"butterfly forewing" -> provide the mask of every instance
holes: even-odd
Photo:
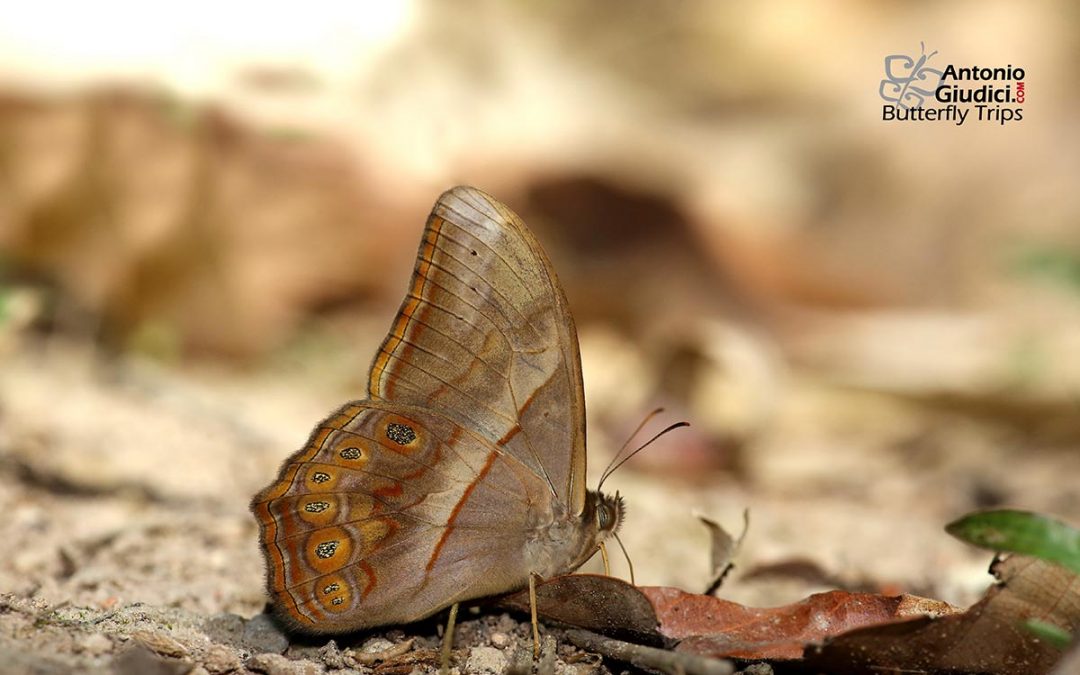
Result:
[[[546,256],[517,216],[495,200],[477,189],[458,187],[442,195],[428,220],[408,294],[372,366],[368,384],[371,398],[434,409],[494,442],[545,480],[550,491],[571,515],[580,513],[584,504],[585,441],[584,408],[577,337],[567,304]]]
[[[252,506],[259,519],[269,564],[268,584],[278,612],[294,627],[313,632],[335,632],[420,619],[457,600],[508,591],[520,583],[521,553],[531,507],[529,494],[544,493],[546,483],[508,453],[443,416],[407,406],[365,401],[348,404],[318,426],[306,446],[287,461],[276,482],[257,496]],[[462,563],[480,556],[503,571],[493,574],[484,567]]]

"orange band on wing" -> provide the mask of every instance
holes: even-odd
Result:
[[[454,523],[461,509],[478,483],[489,473],[500,452],[492,451],[488,456],[484,465],[476,477],[467,487],[448,518],[446,527],[436,545],[425,569],[430,573],[448,537],[454,528]]]
[[[314,431],[303,451],[292,458],[290,463],[283,469],[276,482],[258,494],[255,498],[252,508],[262,528],[261,538],[264,544],[267,559],[270,585],[273,591],[283,591],[288,584],[286,579],[287,559],[297,553],[283,550],[279,538],[286,538],[290,535],[288,523],[280,522],[271,510],[272,502],[288,493],[302,467],[319,453],[332,431],[343,428],[354,420],[365,408],[359,405],[349,404],[340,409],[336,415],[329,419]],[[279,531],[285,530],[284,537],[279,537]]]
[[[428,223],[418,257],[409,294],[403,304],[387,338],[380,350],[372,367],[369,379],[369,394],[374,397],[389,397],[392,382],[388,382],[382,387],[382,379],[389,365],[390,358],[402,343],[411,320],[421,303],[432,264],[431,261],[443,222],[442,217],[432,216]],[[381,388],[386,390],[380,395]]]

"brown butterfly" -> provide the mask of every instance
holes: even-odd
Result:
[[[316,427],[306,446],[287,460],[275,481],[252,500],[268,568],[267,585],[276,612],[291,628],[306,633],[331,634],[422,619],[458,602],[522,589],[536,576],[547,578],[577,570],[619,525],[623,515],[622,500],[586,489],[585,413],[578,341],[566,299],[548,259],[520,218],[500,202],[473,187],[457,187],[441,195],[428,219],[408,293],[369,371],[368,398],[344,405]]]

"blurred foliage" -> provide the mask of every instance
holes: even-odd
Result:
[[[1033,512],[1014,510],[994,510],[967,515],[946,526],[946,531],[961,540],[984,549],[1024,554],[1059,564],[1080,575],[1080,530],[1058,520]]]
[[[163,320],[147,320],[139,324],[131,333],[127,341],[127,346],[130,351],[167,362],[177,362],[182,355],[182,336],[178,327]]]
[[[1052,373],[1052,359],[1045,346],[1037,335],[1024,335],[1014,340],[1005,354],[1005,372],[1002,379],[1006,386],[1021,389],[1039,383]]]
[[[1011,266],[1014,273],[1023,278],[1041,281],[1080,296],[1080,251],[1065,247],[1048,244],[1034,244],[1026,247],[1026,249],[1016,257]]]
[[[8,265],[4,256],[0,255],[0,326],[3,326],[9,318],[9,306],[12,291],[6,280]]]
[[[3,284],[0,284],[0,327],[7,323],[9,316],[9,307],[11,295],[11,290]]]

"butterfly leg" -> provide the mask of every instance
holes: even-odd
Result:
[[[529,592],[531,616],[532,629],[534,641],[534,658],[539,658],[540,654],[540,639],[538,626],[537,609],[536,582],[536,573],[530,573],[529,578]]]
[[[599,549],[601,553],[604,567],[604,576],[611,576],[610,571],[609,559],[605,543],[600,541],[599,545]]]
[[[445,630],[441,647],[440,662],[440,674],[445,675],[449,673],[451,652],[453,644],[453,639],[459,603],[454,603],[450,609],[446,630]]]

